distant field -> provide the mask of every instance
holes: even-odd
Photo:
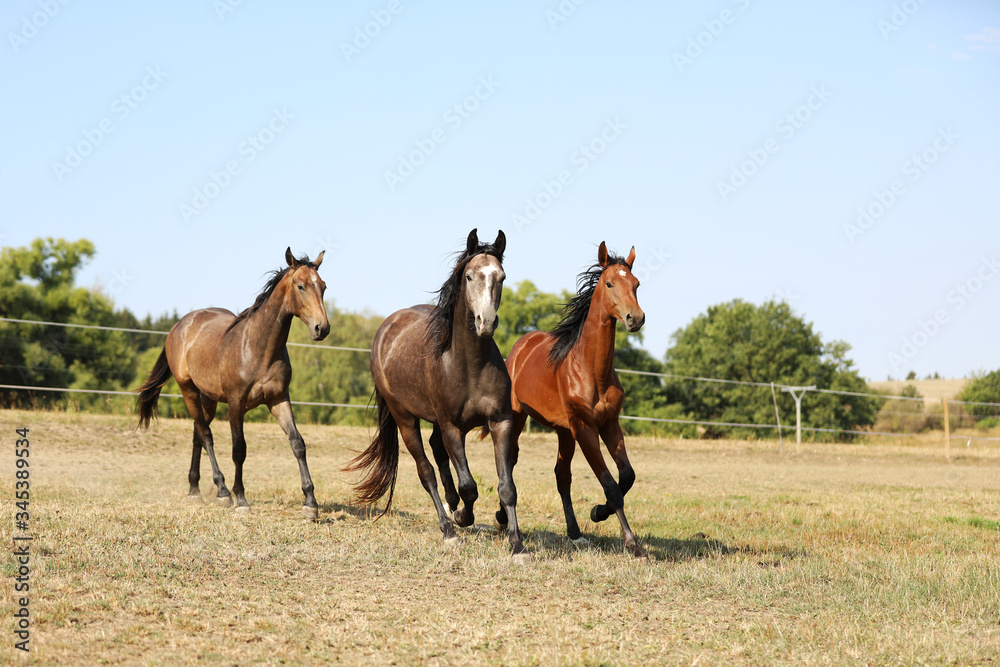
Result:
[[[375,523],[352,499],[350,478],[338,470],[367,440],[366,428],[302,426],[321,509],[318,523],[302,522],[298,471],[277,424],[248,424],[247,495],[254,508],[248,517],[214,505],[203,461],[203,505],[184,502],[192,422],[164,419],[147,432],[136,432],[129,418],[62,413],[0,411],[8,452],[14,448],[14,427],[31,428],[32,664],[298,664],[559,665],[983,664],[1000,660],[1000,444],[956,447],[948,464],[936,439],[858,445],[788,444],[779,456],[776,443],[631,439],[628,447],[639,478],[625,502],[631,524],[650,555],[649,563],[623,556],[616,522],[589,523],[589,509],[602,492],[580,455],[574,461],[574,499],[590,549],[578,550],[568,541],[553,477],[555,438],[541,433],[524,438],[516,474],[521,522],[535,560],[524,567],[512,563],[505,540],[490,530],[466,530],[458,548],[445,546],[409,455],[403,450],[394,512]],[[9,555],[14,515],[13,453],[0,480],[3,538],[0,664],[13,664],[14,561]],[[469,444],[470,465],[480,484],[477,521],[488,524],[497,503],[491,445],[476,441]],[[214,428],[223,471],[232,483],[228,427]]]
[[[912,380],[869,382],[870,387],[887,392],[893,395],[899,395],[905,385],[910,384],[915,385],[919,393],[929,402],[933,400],[940,402],[942,398],[954,399],[968,381],[967,379],[939,379],[935,380]]]

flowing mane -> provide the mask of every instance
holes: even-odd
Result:
[[[606,266],[595,264],[578,275],[577,282],[577,295],[564,305],[564,315],[561,321],[554,327],[550,333],[555,339],[554,343],[548,354],[549,363],[556,366],[560,365],[579,338],[587,317],[594,292],[602,274],[608,266],[617,265],[627,265],[624,258],[609,252]]]
[[[428,320],[426,337],[434,352],[435,356],[439,357],[450,348],[455,309],[461,289],[461,280],[468,262],[474,257],[481,254],[486,254],[495,257],[502,263],[503,259],[503,252],[491,243],[478,244],[477,249],[471,253],[463,249],[458,256],[451,275],[437,292],[437,303]]]
[[[280,282],[293,267],[288,266],[281,269],[275,270],[266,275],[270,276],[267,282],[250,307],[240,312],[229,326],[227,332],[231,330],[239,323],[255,314],[268,300]],[[316,265],[304,254],[297,260],[298,264],[306,266],[310,268],[317,269]]]

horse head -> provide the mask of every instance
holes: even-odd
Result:
[[[598,252],[598,263],[603,269],[600,279],[596,288],[601,295],[607,311],[616,319],[622,322],[628,331],[634,333],[642,327],[645,321],[645,315],[638,303],[636,293],[639,283],[631,271],[636,255],[634,245],[625,260],[611,261],[605,244],[602,240]]]
[[[488,338],[492,337],[499,322],[497,312],[501,299],[505,274],[501,264],[506,241],[503,231],[499,231],[498,235],[491,248],[485,252],[480,249],[476,228],[470,232],[467,241],[466,256],[471,257],[466,264],[462,281],[463,286],[462,291],[467,309],[474,319],[475,332],[479,337]]]
[[[285,257],[288,267],[287,279],[289,283],[285,298],[286,305],[292,313],[303,321],[309,329],[312,339],[316,341],[322,340],[329,334],[330,326],[323,298],[327,286],[318,273],[318,269],[322,262],[325,252],[321,252],[312,263],[306,257],[296,259],[287,247]]]

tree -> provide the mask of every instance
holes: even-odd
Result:
[[[526,333],[537,330],[548,331],[555,327],[560,320],[563,305],[574,295],[564,290],[560,295],[540,291],[531,281],[525,280],[516,284],[514,289],[504,286],[499,313],[500,321],[494,333],[494,339],[502,355],[506,357],[517,340]]]
[[[7,384],[78,388],[123,390],[128,388],[135,376],[135,351],[126,333],[112,331],[5,322],[0,322],[0,382]],[[118,324],[111,300],[100,293],[73,285],[78,270],[95,255],[94,245],[86,239],[71,242],[63,239],[38,238],[27,247],[4,247],[0,253],[0,316],[18,319],[110,326]],[[45,402],[60,398],[59,394],[46,392],[38,398]],[[92,397],[80,399],[84,403],[100,400]],[[16,397],[17,393],[6,390],[7,397]]]
[[[974,403],[965,407],[967,412],[981,420],[992,417],[996,418],[1000,412],[1000,408],[994,405],[976,405],[975,403],[1000,403],[1000,369],[988,373],[984,372],[974,373],[971,380],[967,382],[957,396],[958,400]],[[991,421],[999,421],[995,419]]]
[[[712,307],[674,335],[664,366],[668,373],[685,376],[716,378],[769,385],[763,386],[671,379],[669,390],[698,420],[753,424],[775,424],[775,410],[769,383],[797,386],[815,385],[821,389],[868,393],[868,388],[847,357],[851,346],[841,341],[823,343],[810,324],[794,314],[786,302],[769,301],[757,306],[738,299]],[[815,392],[808,392],[802,402],[802,425],[813,428],[863,430],[874,423],[882,399]],[[706,436],[768,437],[773,430],[717,427],[709,427]],[[786,392],[777,391],[777,398],[783,425],[794,424],[794,399]],[[812,438],[830,439],[821,434]]]
[[[324,350],[313,347],[289,346],[288,351],[293,370],[289,394],[292,401],[337,403],[366,406],[372,395],[373,387],[370,370],[370,353],[366,351]],[[289,336],[289,342],[370,350],[375,333],[384,318],[370,313],[347,313],[328,303],[327,311],[331,329],[326,339],[318,344],[312,341],[307,328],[297,321],[293,321]],[[294,405],[296,418],[306,421],[360,425],[366,424],[367,410],[354,408]]]

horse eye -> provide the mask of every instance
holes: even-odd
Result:
[[[305,290],[304,286],[300,284],[297,287],[299,291],[305,291]]]
[[[467,274],[466,276],[466,280],[470,282],[472,281],[472,277],[471,274]]]
[[[606,285],[608,288],[612,288],[613,286],[611,282],[607,280]]]

